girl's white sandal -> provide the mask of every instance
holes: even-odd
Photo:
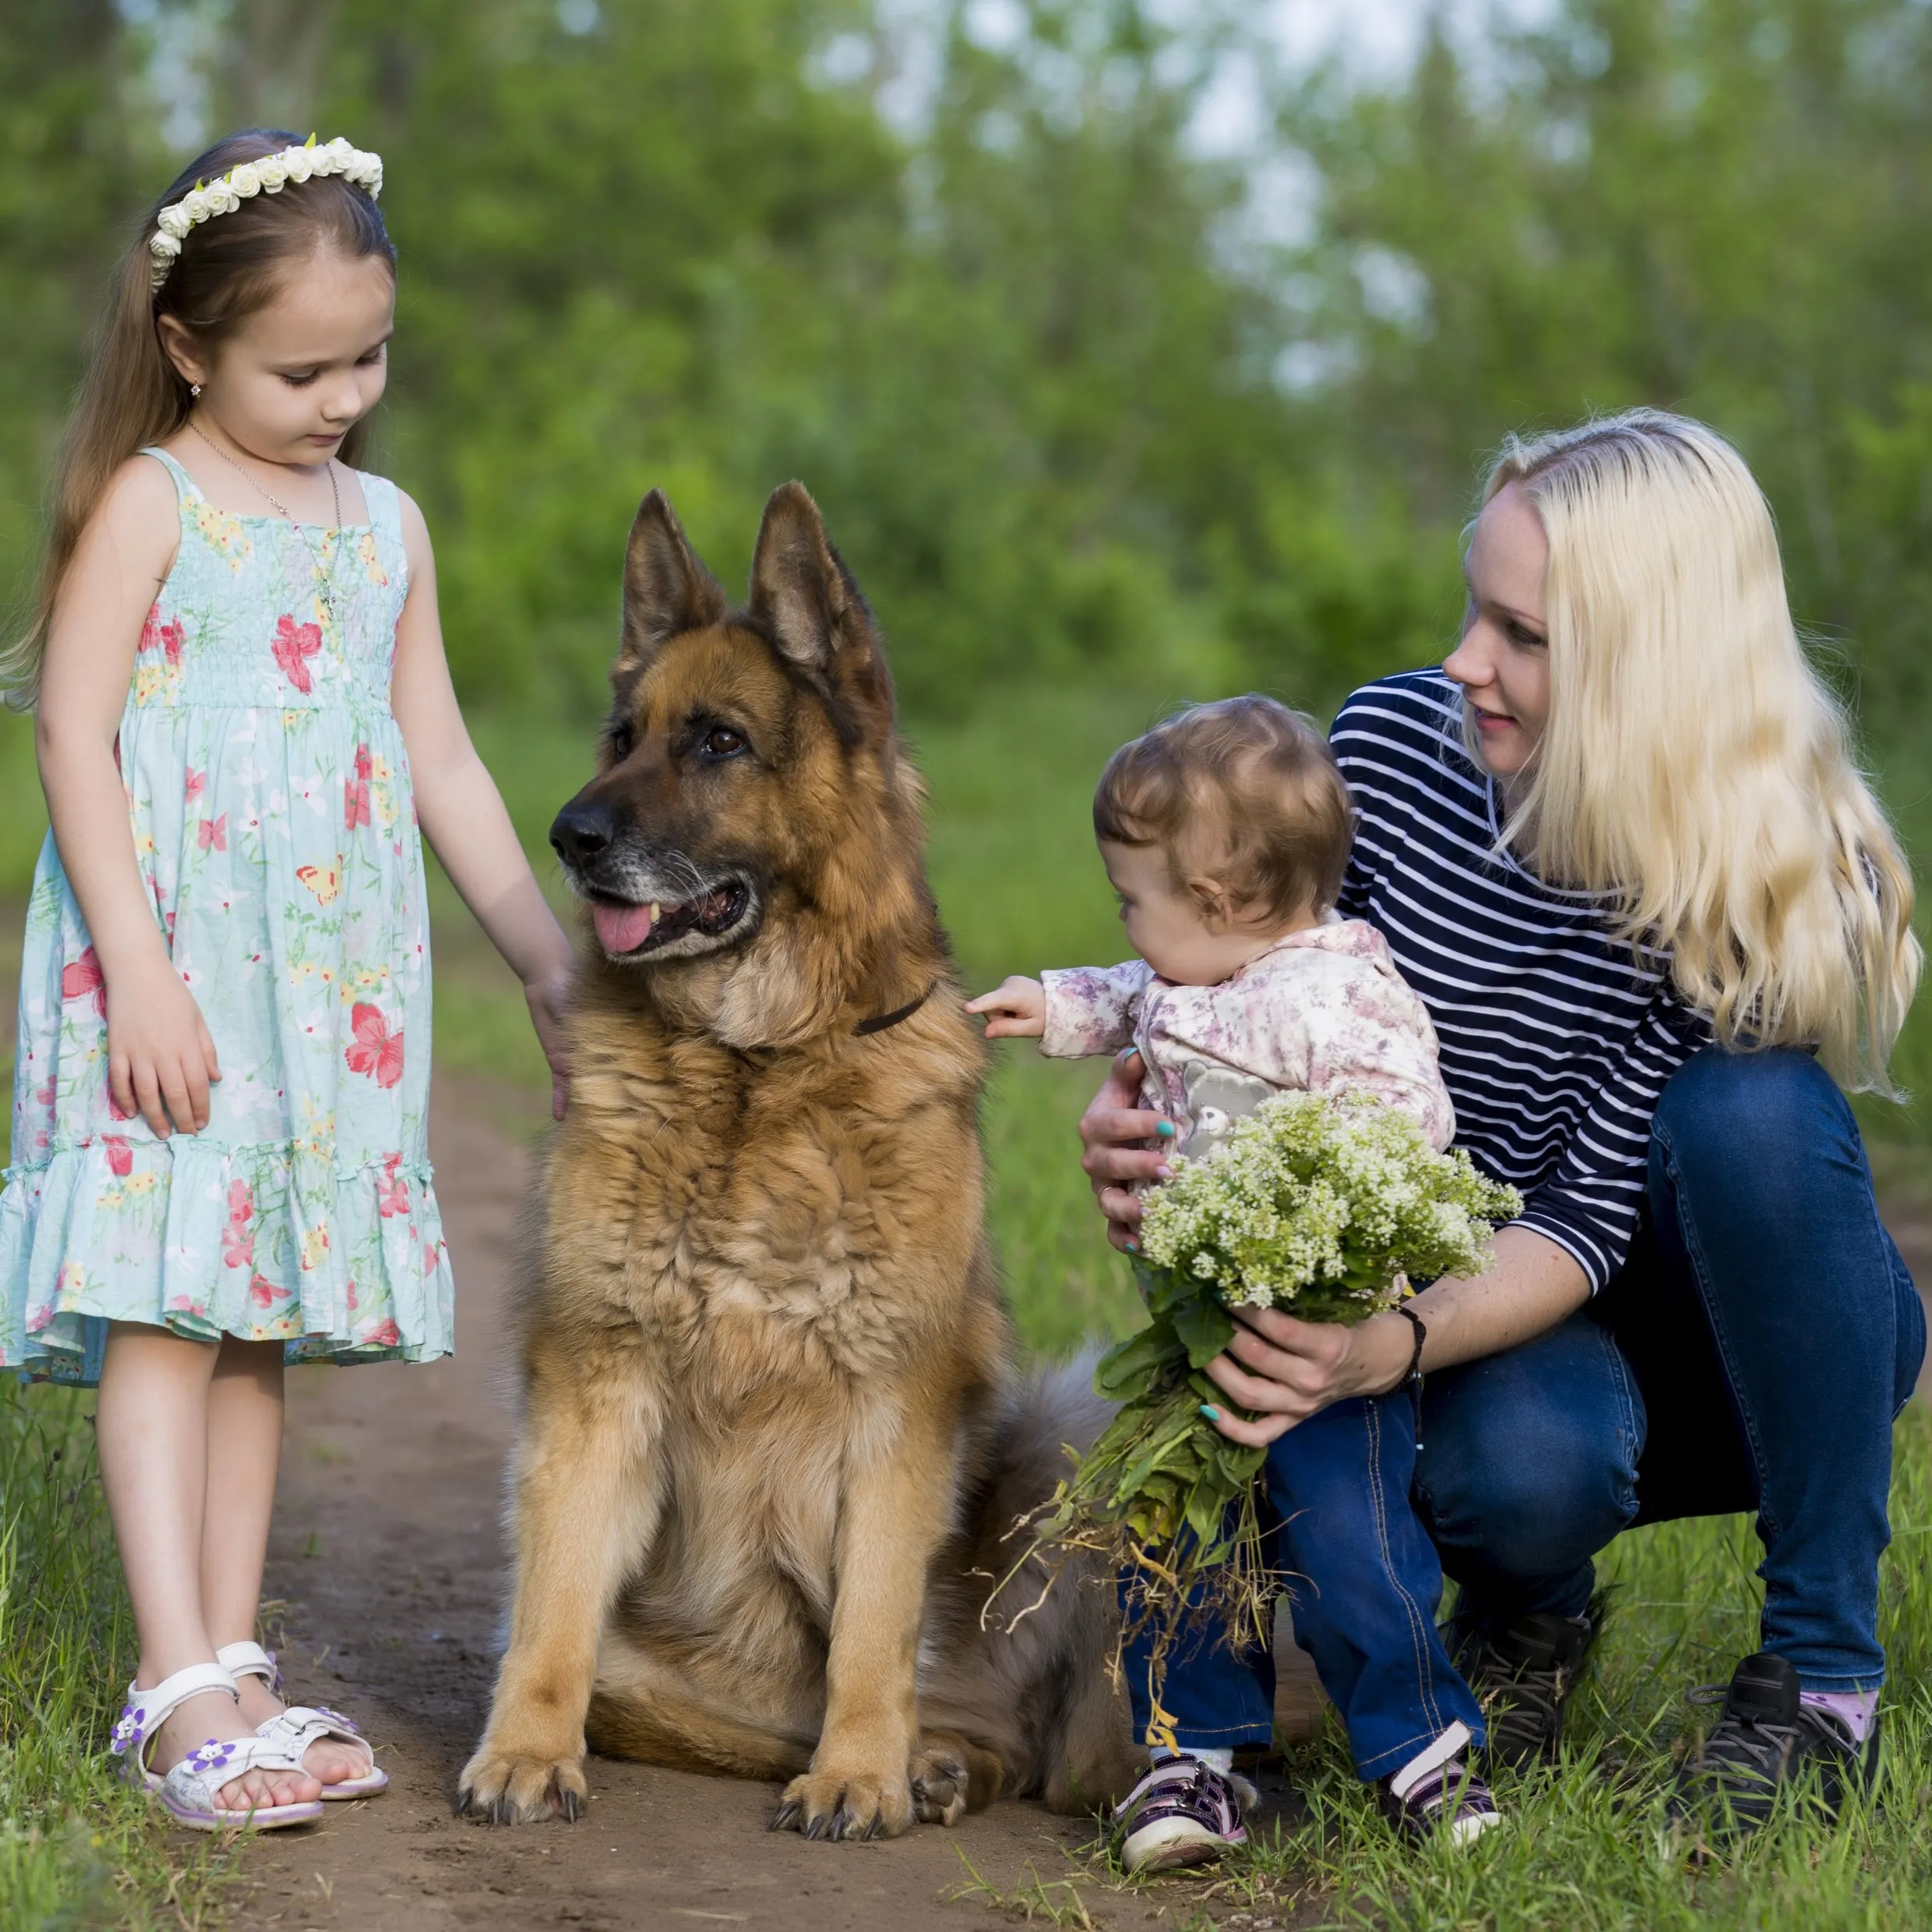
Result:
[[[326,1739],[357,1747],[368,1756],[369,1770],[361,1776],[322,1785],[324,1801],[340,1801],[376,1795],[386,1788],[390,1780],[375,1763],[372,1749],[351,1720],[326,1707],[290,1706],[258,1727],[258,1735],[291,1752],[299,1766],[310,1745]],[[253,1675],[264,1678],[272,1692],[279,1695],[283,1680],[274,1655],[255,1643],[244,1641],[222,1646],[215,1653],[219,1663],[233,1676]]]
[[[112,1748],[123,1756],[130,1781],[142,1784],[180,1824],[193,1830],[211,1831],[240,1827],[269,1831],[311,1822],[322,1815],[319,1801],[240,1809],[223,1807],[216,1802],[222,1788],[234,1780],[254,1770],[304,1773],[299,1756],[291,1757],[280,1743],[258,1735],[228,1740],[210,1739],[187,1754],[164,1776],[149,1769],[146,1754],[157,1729],[181,1703],[193,1697],[216,1690],[233,1698],[236,1691],[231,1674],[217,1662],[187,1667],[146,1692],[130,1683],[127,1703],[112,1734]]]

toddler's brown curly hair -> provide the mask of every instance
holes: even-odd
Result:
[[[1160,846],[1167,854],[1177,888],[1192,893],[1209,914],[1260,924],[1329,910],[1338,897],[1353,838],[1353,813],[1346,785],[1325,736],[1311,719],[1267,696],[1253,694],[1190,706],[1118,749],[1105,767],[1094,799],[1094,827],[1098,839],[1130,846]]]

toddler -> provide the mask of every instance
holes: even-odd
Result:
[[[1159,1133],[1190,1157],[1209,1152],[1230,1123],[1276,1091],[1368,1091],[1409,1113],[1439,1150],[1455,1132],[1431,1022],[1375,928],[1333,912],[1353,834],[1347,791],[1324,738],[1309,721],[1271,699],[1252,695],[1188,709],[1116,752],[1103,772],[1093,807],[1097,838],[1136,959],[1010,979],[969,1007],[987,1016],[987,1037],[1033,1037],[1056,1057],[1138,1051],[1147,1069],[1142,1105],[1162,1115]],[[1293,1577],[1293,1628],[1346,1723],[1356,1764],[1400,1829],[1466,1842],[1500,1817],[1463,1755],[1484,1739],[1482,1713],[1436,1634],[1440,1562],[1409,1504],[1416,1446],[1411,1396],[1404,1391],[1336,1402],[1272,1443],[1262,1478],[1276,1570]],[[1254,1792],[1231,1772],[1233,1749],[1272,1740],[1272,1661],[1266,1653],[1238,1654],[1183,1629],[1170,1650],[1157,1727],[1150,1685],[1151,1632],[1130,1642],[1127,1662],[1137,1727],[1155,1750],[1154,1767],[1118,1809],[1129,1870],[1204,1863],[1246,1839],[1242,1815]]]
[[[1270,699],[1249,696],[1190,709],[1115,753],[1103,773],[1093,807],[1097,840],[1136,959],[1112,968],[1075,968],[1010,979],[968,1008],[988,1016],[987,1037],[1036,1037],[1050,1057],[1081,1057],[1137,1048],[1147,1070],[1142,1105],[1164,1116],[1162,1132],[1190,1157],[1208,1152],[1233,1119],[1276,1092],[1367,1090],[1410,1113],[1439,1150],[1453,1137],[1453,1111],[1437,1069],[1435,1033],[1421,1002],[1396,972],[1385,941],[1372,927],[1333,913],[1352,835],[1347,792],[1324,739],[1310,723]]]

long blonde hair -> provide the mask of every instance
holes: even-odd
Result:
[[[159,291],[151,288],[148,246],[160,211],[203,182],[301,140],[286,130],[249,129],[227,136],[195,158],[140,217],[119,262],[57,461],[37,606],[29,628],[0,656],[0,685],[10,706],[27,710],[36,702],[53,607],[82,532],[119,467],[144,447],[165,440],[187,420],[192,403],[189,387],[162,348],[157,326],[161,314],[174,315],[204,347],[212,348],[276,294],[290,263],[329,245],[352,257],[382,255],[393,268],[396,255],[375,201],[340,177],[323,177],[244,201],[240,208],[192,229]],[[365,447],[369,426],[366,418],[353,425],[336,454],[353,466]]]
[[[1845,714],[1807,660],[1791,618],[1770,507],[1738,451],[1703,423],[1638,408],[1527,442],[1510,439],[1489,473],[1483,500],[1518,483],[1538,510],[1549,543],[1546,598],[1550,685],[1549,719],[1505,837],[1532,841],[1537,870],[1551,881],[1616,895],[1626,939],[1669,948],[1678,991],[1710,1019],[1724,1046],[1813,1045],[1844,1086],[1891,1094],[1887,1063],[1916,988],[1923,956],[1910,926],[1915,889],[1891,826],[1851,756]]]

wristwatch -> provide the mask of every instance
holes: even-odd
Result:
[[[1424,1382],[1421,1359],[1427,1336],[1427,1327],[1422,1318],[1408,1303],[1398,1304],[1393,1311],[1409,1322],[1414,1331],[1412,1353],[1407,1372],[1398,1386],[1407,1388],[1414,1406],[1416,1418],[1416,1448],[1419,1452],[1423,1447],[1421,1431],[1421,1400]]]
[[[1398,1304],[1393,1311],[1408,1321],[1414,1330],[1413,1350],[1408,1369],[1399,1386],[1407,1386],[1414,1395],[1419,1397],[1425,1380],[1421,1364],[1422,1354],[1427,1336],[1426,1324],[1411,1304]]]

